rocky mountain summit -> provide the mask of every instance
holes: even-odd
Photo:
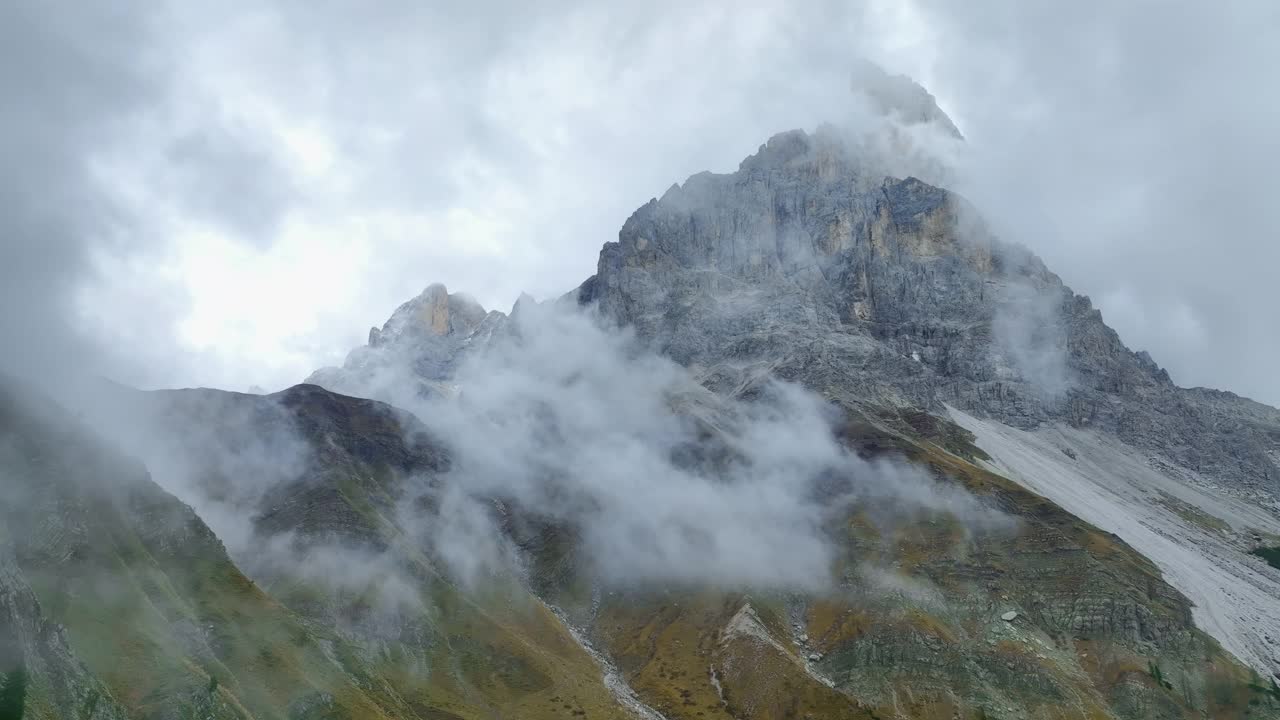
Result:
[[[597,273],[567,297],[597,310],[606,322],[633,329],[666,355],[701,372],[717,389],[739,388],[770,372],[854,404],[945,414],[948,405],[1025,430],[1051,421],[1097,430],[1268,503],[1280,496],[1280,411],[1226,392],[1178,388],[1147,353],[1130,351],[1087,298],[1076,294],[1027,249],[993,238],[964,199],[914,178],[899,179],[867,174],[842,134],[829,127],[811,135],[798,130],[775,136],[733,174],[697,174],[639,209],[601,251]],[[374,378],[444,383],[470,348],[484,346],[507,317],[436,284],[397,310],[382,329],[371,329],[369,346],[354,350],[343,368],[319,370],[309,382],[368,393]]]
[[[1248,551],[1280,545],[1280,411],[1219,391],[1178,388],[1148,354],[1129,351],[1096,310],[1023,247],[994,238],[926,151],[962,137],[931,96],[912,82],[867,67],[857,78],[877,132],[829,128],[777,134],[730,174],[699,173],[639,208],[600,252],[596,274],[562,297],[540,303],[524,295],[504,314],[435,283],[401,306],[343,363],[273,396],[198,389],[142,392],[114,385],[87,390],[75,415],[0,378],[0,709],[21,718],[505,720],[517,719],[767,720],[834,718],[1280,718],[1280,571]]]
[[[449,294],[443,284],[432,284],[417,297],[401,305],[381,328],[371,327],[367,346],[355,349],[342,368],[325,368],[314,373],[307,382],[358,395],[372,394],[379,397],[402,396],[406,388],[415,388],[418,394],[427,396],[448,390],[442,383],[452,376],[469,349],[485,347],[495,331],[505,327],[507,315],[496,311],[486,312],[475,300],[463,294]]]
[[[1026,249],[992,238],[963,199],[915,179],[869,178],[835,133],[819,131],[815,136],[796,131],[776,136],[730,175],[700,174],[638,210],[601,253],[597,274],[579,289],[579,302],[598,305],[605,318],[636,329],[681,362],[744,378],[742,366],[761,366],[852,401],[944,412],[946,404],[1023,429],[1054,421],[1097,430],[1270,501],[1280,497],[1280,411],[1229,394],[1178,388],[1148,354],[1129,351],[1086,297],[1078,296]]]
[[[1280,627],[1280,576],[1247,552],[1280,536],[1280,411],[1226,392],[1178,387],[1147,353],[1129,350],[1088,299],[1075,293],[1026,248],[994,237],[964,198],[917,178],[889,176],[861,139],[831,126],[812,133],[793,131],[774,136],[732,174],[698,173],[637,210],[600,252],[597,273],[555,304],[580,306],[605,326],[624,328],[643,343],[691,370],[704,386],[725,397],[749,398],[771,377],[797,382],[891,435],[963,444],[988,427],[1061,438],[1054,462],[1098,463],[1089,483],[1131,491],[1091,503],[1079,503],[1080,489],[1061,483],[1036,482],[1033,454],[989,458],[988,464],[1150,552],[1180,590],[1194,597],[1198,622],[1261,671],[1280,672],[1280,633],[1259,628]],[[450,386],[457,365],[516,324],[435,286],[401,309],[368,347],[355,350],[344,368],[321,370],[309,380],[339,390],[404,404],[403,377],[436,391]],[[1111,444],[1161,480],[1116,480],[1103,463]],[[408,307],[468,307],[447,329],[434,313],[410,330],[401,324]]]

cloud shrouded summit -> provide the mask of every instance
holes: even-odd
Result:
[[[541,298],[561,293],[588,275],[599,247],[644,200],[697,171],[726,170],[777,130],[856,122],[868,105],[846,89],[862,58],[921,81],[966,137],[954,181],[1004,238],[1029,244],[1071,285],[1091,296],[1130,345],[1148,349],[1179,383],[1219,386],[1277,402],[1269,361],[1280,349],[1269,322],[1279,222],[1266,191],[1280,153],[1271,130],[1280,112],[1268,72],[1280,59],[1280,24],[1273,4],[1262,1],[1164,11],[1097,3],[1050,9],[994,0],[959,7],[922,0],[910,3],[779,3],[732,9],[709,4],[595,6],[566,2],[530,9],[486,2],[467,6],[398,2],[372,9],[359,4],[115,3],[110,8],[23,1],[5,6],[3,89],[15,109],[3,120],[5,329],[43,369],[59,357],[142,384],[285,385],[341,357],[369,325],[433,278],[470,291],[486,306],[505,306],[524,289]],[[893,96],[893,85],[871,83],[874,97]]]

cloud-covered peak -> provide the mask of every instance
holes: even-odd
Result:
[[[933,124],[958,139],[964,139],[962,134],[951,119],[938,105],[935,97],[909,76],[901,74],[891,75],[878,65],[866,60],[855,63],[851,79],[851,87],[854,93],[861,95],[870,100],[876,110],[906,125]]]

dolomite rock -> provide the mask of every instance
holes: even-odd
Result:
[[[1155,466],[1244,498],[1273,515],[1280,506],[1280,411],[1223,391],[1179,388],[1147,353],[1129,350],[1086,297],[1075,294],[1030,251],[992,236],[973,207],[926,176],[896,175],[842,131],[824,127],[813,133],[793,131],[775,135],[732,174],[699,173],[638,208],[600,253],[595,274],[558,301],[594,312],[603,324],[626,327],[655,349],[691,369],[710,390],[733,397],[751,397],[769,376],[800,383],[846,409],[862,411],[911,435],[919,422],[942,428],[952,408],[1017,429],[1064,427],[1105,435],[1133,448]],[[338,369],[319,371],[311,381],[339,391],[391,400],[368,377],[407,375],[431,393],[450,381],[459,363],[501,333],[512,332],[510,318],[502,313],[462,312],[446,292],[429,290],[400,310]],[[1190,610],[1153,615],[1147,603],[1117,598],[1105,586],[1074,586],[1042,598],[1018,598],[1027,621],[1066,633],[1114,638],[1136,647],[1176,641],[1191,623]],[[859,662],[906,661],[909,656],[869,641],[858,646]],[[438,335],[439,322],[398,320],[444,304],[448,331]],[[1045,548],[1050,561],[1077,549]],[[890,114],[921,119],[898,106]],[[973,435],[943,427],[965,442]],[[1076,462],[1069,447],[1054,453]]]
[[[448,382],[466,356],[485,347],[496,332],[503,332],[509,317],[501,312],[488,312],[475,300],[464,294],[449,294],[443,284],[431,284],[417,297],[401,305],[381,328],[371,328],[367,345],[353,349],[341,367],[320,368],[305,381],[340,393],[364,396],[390,401],[401,400],[397,396],[406,388],[416,388],[419,395],[428,396],[449,392]]]
[[[1086,297],[1077,295],[1026,248],[993,237],[974,208],[945,188],[949,173],[903,138],[906,127],[942,142],[962,142],[962,135],[929,93],[914,82],[867,64],[853,73],[852,87],[884,121],[885,138],[833,127],[778,133],[730,174],[698,173],[640,207],[598,254],[597,272],[560,301],[595,308],[604,322],[629,327],[667,356],[697,369],[712,390],[748,395],[766,374],[797,381],[849,407],[865,406],[945,416],[947,405],[1024,430],[1055,422],[1107,433],[1153,457],[1280,508],[1280,411],[1223,391],[1179,388],[1148,354],[1129,350]],[[424,394],[441,393],[464,358],[482,348],[495,333],[510,332],[510,318],[434,284],[400,308],[337,368],[323,368],[307,380],[334,390],[392,399],[382,388],[409,380]]]
[[[1272,503],[1280,493],[1280,411],[1223,391],[1178,388],[1147,353],[1129,351],[1087,298],[1077,295],[1025,248],[995,239],[961,197],[912,177],[886,177],[838,132],[826,127],[811,135],[797,130],[776,135],[730,174],[700,173],[639,208],[600,253],[596,274],[569,296],[582,305],[596,307],[605,322],[629,327],[677,361],[700,369],[713,390],[748,391],[765,372],[804,384],[846,404],[918,408],[943,416],[947,405],[1026,430],[1052,421],[1103,431],[1166,461]]]

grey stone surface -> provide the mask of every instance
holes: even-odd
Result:
[[[633,328],[640,338],[695,371],[709,388],[732,395],[749,394],[767,374],[801,383],[848,407],[944,413],[946,404],[1023,429],[1058,421],[1111,434],[1154,457],[1271,504],[1280,494],[1280,411],[1227,392],[1178,388],[1147,353],[1129,350],[1086,296],[1077,295],[1026,248],[994,238],[964,199],[913,177],[893,178],[846,133],[824,127],[813,134],[793,130],[774,136],[732,174],[699,173],[638,209],[600,253],[596,274],[560,300],[597,311],[602,322]],[[395,401],[388,387],[410,381],[426,394],[445,391],[457,363],[509,327],[509,318],[436,286],[398,309],[382,329],[372,331],[370,345],[353,351],[343,367],[320,370],[307,380],[334,390]]]
[[[730,175],[698,174],[637,210],[600,254],[597,274],[577,289],[578,302],[597,307],[605,321],[632,327],[678,361],[701,370],[711,385],[730,390],[746,388],[762,371],[793,379],[845,403],[922,408],[938,414],[947,404],[1024,429],[1055,420],[1110,433],[1139,448],[1241,490],[1275,498],[1280,485],[1280,411],[1227,392],[1178,388],[1148,354],[1129,350],[1087,298],[1076,294],[1027,249],[993,238],[962,198],[913,178],[868,177],[837,133],[820,131],[812,136],[798,131],[778,134]]]
[[[448,392],[448,383],[459,365],[468,354],[487,345],[495,331],[502,332],[509,317],[501,312],[486,312],[478,302],[462,293],[449,294],[443,284],[431,284],[417,297],[401,305],[381,328],[370,328],[368,345],[355,348],[347,357],[342,367],[321,368],[308,377],[305,382],[322,386],[336,392],[391,401],[401,399],[406,387],[425,397]]]

